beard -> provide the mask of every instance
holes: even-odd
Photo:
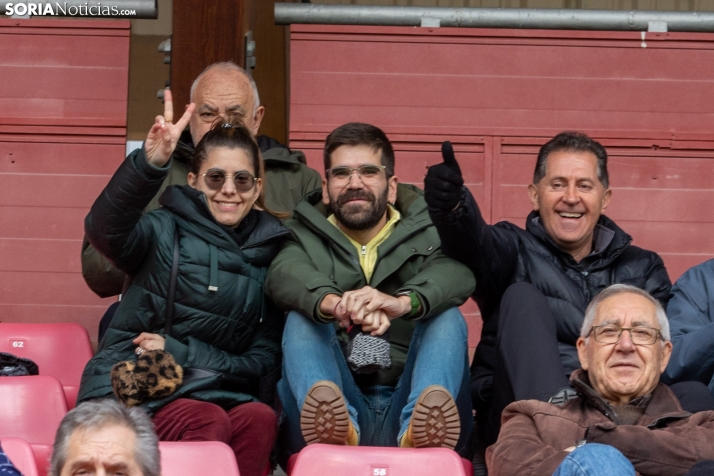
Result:
[[[336,199],[330,198],[330,206],[335,216],[339,223],[349,230],[362,231],[369,230],[375,227],[385,215],[387,210],[388,188],[385,187],[384,191],[380,196],[376,196],[366,190],[348,190],[341,194]],[[367,201],[369,203],[360,205],[348,203],[349,200],[359,199]]]

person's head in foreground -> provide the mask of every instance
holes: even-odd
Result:
[[[220,118],[209,131],[205,133],[197,146],[191,165],[191,171],[188,176],[188,185],[204,193],[209,210],[219,224],[236,227],[254,206],[264,209],[263,180],[264,171],[259,148],[248,129],[239,121],[243,118],[239,117],[226,123]]]
[[[668,363],[672,349],[667,318],[662,306],[645,291],[628,285],[616,284],[599,293],[587,308],[580,337],[577,342],[578,354],[582,369],[586,371],[593,389],[602,397],[613,405],[624,405],[634,399],[651,393],[657,385],[661,375]]]
[[[112,399],[90,401],[81,404],[64,416],[56,435],[51,462],[50,476],[103,475],[146,476],[160,476],[161,470],[158,442],[151,419],[142,409],[136,407],[130,408]]]

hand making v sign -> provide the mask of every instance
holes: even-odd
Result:
[[[166,89],[164,95],[164,115],[156,116],[155,121],[150,130],[147,136],[144,146],[147,159],[152,165],[159,167],[163,167],[168,161],[176,146],[181,134],[189,122],[191,116],[195,108],[195,103],[188,104],[184,113],[177,123],[173,125],[173,104],[171,91]]]

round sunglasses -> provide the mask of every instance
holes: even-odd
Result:
[[[232,174],[227,174],[221,170],[209,170],[209,171],[201,175],[204,179],[207,187],[213,190],[220,190],[224,185],[227,177],[232,177],[236,190],[243,192],[250,191],[254,186],[256,179],[253,175],[248,172],[243,171]]]

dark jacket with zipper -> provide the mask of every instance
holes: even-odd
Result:
[[[584,443],[598,443],[613,446],[628,458],[639,474],[646,475],[676,476],[684,474],[698,461],[714,459],[714,411],[706,411],[693,414],[683,411],[676,397],[666,385],[659,383],[653,391],[643,414],[634,425],[622,425],[612,407],[591,388],[586,372],[577,369],[571,377],[571,384],[578,392],[578,397],[560,406],[535,400],[526,400],[512,403],[504,410],[499,440],[487,449],[486,458],[489,472],[492,476],[535,475],[551,476],[568,453],[566,449]]]
[[[143,211],[166,177],[170,166],[158,168],[148,163],[142,150],[129,156],[119,168],[93,206],[85,221],[85,231],[92,245],[122,271],[135,276],[96,354],[87,365],[82,377],[78,401],[110,396],[112,392],[110,373],[115,362],[135,359],[133,339],[143,332],[164,334],[168,290],[173,259],[174,235],[178,232],[180,253],[171,336],[166,334],[166,349],[184,369],[206,369],[229,374],[255,384],[260,378],[279,367],[282,314],[264,295],[264,283],[268,267],[288,232],[278,219],[265,212],[252,210],[235,230],[217,223],[211,214],[204,193],[187,186],[169,186],[161,196],[162,208],[148,213]],[[255,399],[255,393],[214,389],[200,392],[189,385],[182,385],[177,392],[165,399],[150,401],[144,406],[152,412],[176,398],[188,397],[217,403],[227,408]]]
[[[262,135],[256,138],[263,157],[265,169],[265,204],[272,211],[291,212],[306,193],[321,188],[321,178],[318,172],[307,166],[304,154],[299,151],[292,151],[268,136]],[[88,286],[100,297],[108,297],[120,294],[125,283],[125,274],[114,266],[92,247],[85,236],[82,247],[81,259],[83,276]],[[166,177],[155,195],[146,207],[146,212],[159,208],[159,197],[169,185],[186,185],[194,148],[188,128],[182,134],[172,156],[171,165]],[[129,156],[135,156],[139,151],[134,151]]]
[[[478,284],[473,297],[479,306],[484,323],[482,334],[472,366],[472,392],[475,403],[490,401],[493,371],[496,358],[496,340],[500,301],[508,286],[517,282],[528,282],[544,294],[554,315],[560,354],[567,375],[580,367],[575,346],[580,333],[586,307],[594,296],[610,285],[620,283],[632,285],[647,291],[665,305],[668,299],[671,283],[662,260],[656,253],[631,245],[632,238],[603,214],[596,225],[593,252],[578,263],[555,243],[542,226],[537,212],[531,212],[526,220],[525,230],[509,222],[501,222],[491,226],[485,222],[473,197],[465,190],[461,206],[452,212],[429,211],[441,238],[442,248],[445,254],[467,265],[475,275]]]
[[[472,273],[463,265],[443,255],[440,250],[439,239],[427,212],[422,191],[410,185],[398,184],[395,208],[402,214],[392,233],[378,248],[378,257],[371,280],[367,282],[359,262],[356,248],[339,229],[327,220],[329,213],[322,201],[322,191],[317,191],[308,195],[297,207],[291,220],[285,224],[291,229],[291,239],[286,242],[271,266],[266,284],[266,292],[284,310],[295,310],[317,322],[331,322],[320,317],[318,310],[323,297],[328,294],[342,294],[368,285],[386,294],[393,295],[403,292],[416,292],[423,309],[422,318],[430,318],[452,307],[461,305],[473,291],[475,283]],[[392,368],[368,375],[355,375],[359,386],[382,385],[394,385],[402,373],[415,321],[402,317],[391,321],[390,334]],[[338,329],[341,339],[346,340],[344,330]]]

